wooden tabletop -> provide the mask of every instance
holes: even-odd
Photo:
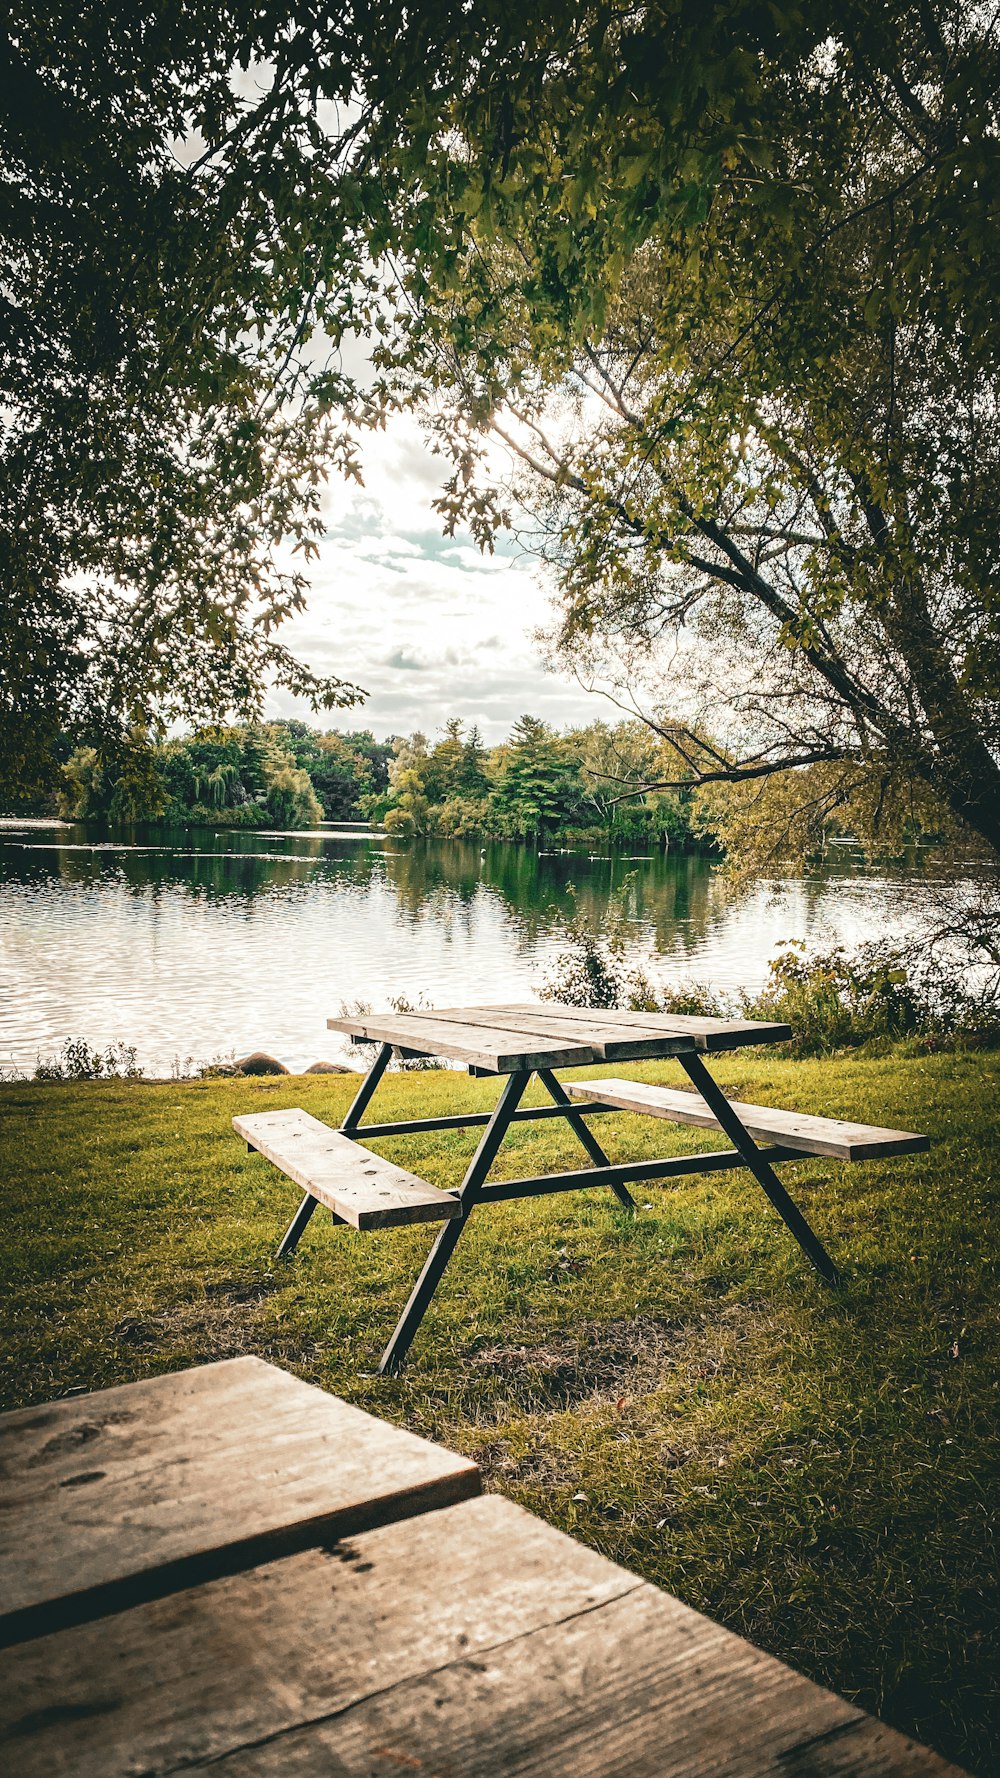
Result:
[[[328,1027],[356,1037],[391,1044],[420,1055],[439,1056],[498,1074],[629,1060],[664,1058],[684,1053],[724,1050],[742,1045],[779,1042],[791,1037],[790,1026],[774,1022],[572,1007],[554,1000],[536,1004],[511,1004],[363,1014],[327,1019]]]
[[[4,1656],[0,1703],[0,1747],[17,1778],[151,1778],[208,1768],[220,1778],[432,1778],[792,1778],[961,1778],[949,1765],[641,1579],[496,1496],[476,1499],[293,1556],[19,1646]]]
[[[260,1360],[248,1356],[0,1416],[0,1644],[190,1585],[192,1581],[247,1567],[276,1555],[454,1502],[480,1491],[476,1464],[356,1409]]]

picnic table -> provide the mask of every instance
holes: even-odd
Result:
[[[498,1496],[481,1497],[476,1466],[249,1356],[0,1416],[0,1446],[6,1482],[0,1514],[0,1595],[6,1602],[0,1663],[0,1761],[13,1778],[160,1778],[205,1767],[227,1778],[387,1778],[405,1771],[457,1778],[874,1778],[963,1778],[955,1768],[681,1603]]]
[[[236,1132],[302,1187],[303,1199],[278,1248],[279,1256],[291,1255],[319,1204],[327,1206],[336,1221],[367,1229],[414,1221],[441,1221],[442,1225],[381,1360],[382,1372],[398,1371],[473,1209],[491,1203],[583,1189],[607,1188],[629,1214],[637,1208],[628,1184],[747,1167],[826,1283],[837,1284],[837,1267],[774,1171],[778,1164],[817,1154],[852,1161],[917,1151],[929,1145],[925,1135],[731,1101],[713,1077],[705,1057],[746,1045],[782,1042],[792,1034],[781,1022],[590,1009],[548,1002],[351,1015],[328,1019],[329,1027],[373,1046],[373,1060],[338,1131],[297,1108],[234,1118]],[[361,1122],[395,1051],[407,1057],[435,1057],[463,1064],[474,1073],[507,1077],[493,1111],[365,1123]],[[728,1136],[730,1149],[612,1163],[585,1119],[617,1109],[710,1128]],[[481,1138],[457,1192],[442,1192],[365,1146],[378,1137],[483,1126]],[[505,1135],[514,1122],[564,1118],[589,1158],[590,1166],[544,1175],[497,1180],[489,1178]],[[563,1084],[553,1070],[669,1057],[686,1073],[694,1092],[613,1077]],[[551,1103],[530,1107],[521,1103],[532,1077],[540,1082]]]

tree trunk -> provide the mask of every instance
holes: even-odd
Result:
[[[929,770],[918,768],[933,790],[962,821],[984,839],[993,852],[1000,856],[1000,765],[988,747],[931,619],[922,586],[910,579],[893,597],[884,617],[887,633],[908,667],[935,743]]]

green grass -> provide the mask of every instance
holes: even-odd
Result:
[[[997,1177],[993,1110],[1000,1072],[997,1056],[859,1057],[803,1063],[745,1051],[715,1069],[736,1096],[929,1131],[930,1154],[851,1167],[804,1159],[784,1174],[846,1276],[837,1294],[822,1286],[753,1183],[742,1173],[696,1177],[662,1189],[639,1186],[640,1216],[629,1221],[605,1193],[565,1195],[484,1209],[472,1219],[400,1379],[379,1379],[374,1367],[432,1236],[427,1227],[358,1236],[317,1213],[293,1262],[273,1265],[274,1245],[298,1198],[294,1188],[232,1136],[233,1113],[298,1104],[337,1123],[354,1085],[340,1076],[152,1084],[10,1085],[0,1090],[4,1166],[4,1406],[17,1405],[252,1350],[366,1407],[478,1458],[489,1484],[971,1768],[987,1772],[1000,1737],[995,1520],[998,1490]],[[386,1078],[375,1106],[386,1118],[491,1105],[497,1085],[437,1071]],[[710,1146],[705,1133],[614,1114],[594,1124],[614,1158]],[[381,1149],[441,1186],[459,1182],[475,1132],[386,1140]],[[563,1125],[517,1126],[504,1165],[518,1173],[576,1164],[579,1152]],[[673,1080],[669,1064],[648,1064],[636,1076]]]

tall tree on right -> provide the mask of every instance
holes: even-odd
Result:
[[[504,439],[560,602],[553,647],[581,671],[625,685],[654,681],[644,713],[669,743],[678,766],[657,781],[729,786],[744,812],[752,795],[769,846],[800,845],[833,815],[866,837],[910,814],[961,833],[994,859],[1000,854],[1000,438],[997,307],[1000,290],[1000,37],[992,12],[943,0],[826,8],[805,4],[763,14],[740,4],[699,9],[665,5],[565,38],[563,54],[529,70],[494,110],[498,149],[488,178],[486,130],[470,105],[471,162],[477,169],[465,258],[421,285],[425,338],[412,330],[395,386],[445,396],[435,430],[456,464],[441,510],[489,538],[509,503],[483,435]],[[685,53],[699,48],[693,87]],[[657,723],[659,694],[673,717]]]

